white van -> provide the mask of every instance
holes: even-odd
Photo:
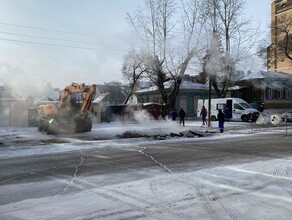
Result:
[[[218,110],[221,109],[224,113],[227,119],[237,120],[241,120],[244,122],[250,121],[248,120],[256,121],[259,116],[259,112],[255,109],[250,106],[247,102],[239,98],[219,98],[217,99],[211,99],[211,120],[217,120],[217,118]],[[204,106],[208,111],[208,99],[199,99],[198,102],[197,116],[200,116],[200,114],[202,106]]]

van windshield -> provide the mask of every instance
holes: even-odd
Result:
[[[245,103],[239,103],[242,107],[247,108],[252,108],[249,104]]]

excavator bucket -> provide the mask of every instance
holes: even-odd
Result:
[[[91,131],[92,127],[92,122],[90,117],[82,116],[77,116],[72,120],[75,121],[71,123],[72,127],[72,128],[74,131],[74,133],[88,132]]]
[[[43,120],[45,121],[39,121],[39,131],[43,131],[49,134],[66,134],[88,132],[90,132],[92,128],[92,122],[90,117],[81,116],[77,116],[72,119],[61,118],[57,118],[51,119],[49,121]]]

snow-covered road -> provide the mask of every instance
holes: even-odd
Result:
[[[116,124],[96,125],[88,140],[85,134],[68,137],[58,137],[57,142],[54,137],[41,134],[32,128],[24,129],[0,129],[2,146],[0,150],[1,167],[0,176],[0,220],[78,219],[187,219],[259,219],[291,219],[292,191],[292,135],[286,135],[286,127],[257,127],[253,124],[239,123],[226,123],[226,133],[203,138],[169,138],[161,141],[148,138],[118,139],[111,135],[128,131],[143,132],[149,134],[176,132],[191,128],[203,131],[207,128],[201,126],[199,122],[188,122],[184,128],[172,123],[146,126],[125,124],[120,126]],[[209,130],[217,130],[215,126]]]

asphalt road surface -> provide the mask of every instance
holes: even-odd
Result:
[[[98,142],[77,140],[54,144],[65,148],[69,146],[71,150],[62,152],[40,153],[0,158],[0,219],[155,219],[273,219],[277,216],[281,219],[291,219],[291,214],[292,177],[292,136],[272,132],[247,135],[221,136],[217,133],[218,138],[178,138],[174,141],[141,141],[141,139],[134,139],[129,142],[122,140]],[[268,172],[264,173],[252,169],[260,162],[259,169],[265,168]],[[253,163],[250,170],[241,168]],[[283,196],[275,198],[280,190]],[[238,175],[239,169],[244,173]],[[268,199],[270,205],[264,204]],[[277,188],[270,192],[269,188]],[[36,149],[42,145],[35,145]],[[288,162],[283,166],[283,161]]]

